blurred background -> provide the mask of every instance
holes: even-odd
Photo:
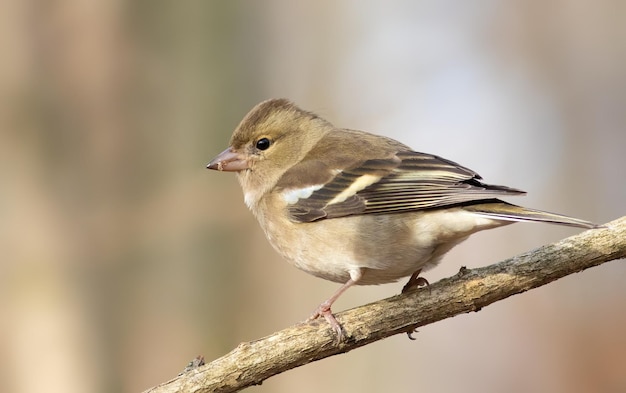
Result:
[[[285,97],[343,127],[365,130],[396,138],[418,150],[440,155],[474,169],[489,182],[525,189],[529,194],[512,202],[604,223],[626,214],[626,2],[605,0],[545,1],[291,1],[40,1],[4,1],[0,21],[0,185],[0,392],[138,392],[176,376],[198,353],[210,361],[233,349],[240,342],[256,339],[304,319],[338,287],[288,266],[270,247],[245,204],[234,175],[205,170],[206,162],[226,147],[233,129],[252,106],[269,97]],[[414,342],[402,335],[281,374],[249,390],[256,392],[382,391],[405,392],[626,392],[626,264],[617,260],[468,314],[421,328]],[[424,275],[431,282],[456,273],[461,266],[480,267],[574,234],[579,230],[546,225],[519,224],[478,234],[451,252],[440,266]],[[399,293],[403,283],[350,289],[334,306],[339,311]]]

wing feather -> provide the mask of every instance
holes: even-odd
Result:
[[[298,222],[310,222],[322,219],[364,214],[374,214],[395,213],[430,209],[494,199],[501,196],[525,194],[523,191],[503,186],[489,185],[482,182],[480,176],[473,171],[448,160],[432,155],[410,151],[400,151],[390,158],[368,160],[357,164],[347,169],[335,170],[336,175],[320,189],[315,191],[307,198],[300,199],[288,206],[292,219]]]

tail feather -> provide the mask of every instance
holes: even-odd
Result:
[[[559,214],[542,211],[523,207],[511,204],[498,200],[498,201],[468,205],[463,207],[466,210],[492,219],[508,221],[539,222],[585,228],[589,229],[602,227],[601,226],[588,221],[583,220]]]

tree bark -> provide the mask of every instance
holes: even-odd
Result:
[[[228,354],[211,362],[146,391],[154,393],[179,392],[234,392],[252,385],[261,384],[265,379],[293,368],[330,356],[346,352],[399,333],[410,332],[419,327],[460,314],[478,310],[492,303],[549,283],[563,277],[609,261],[626,257],[626,215],[598,229],[593,229],[486,267],[471,269],[462,268],[456,275],[423,288],[339,313],[336,317],[345,330],[344,341],[338,345],[335,333],[323,318],[309,323],[301,323],[255,341],[242,343]]]

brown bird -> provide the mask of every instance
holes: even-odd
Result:
[[[509,224],[516,221],[541,222],[585,228],[596,228],[595,224],[583,220],[513,205],[497,199],[526,193],[510,187],[485,184],[476,172],[438,156],[417,152],[395,140],[361,131],[338,128],[315,114],[301,109],[286,99],[270,99],[259,104],[248,113],[233,133],[229,147],[207,164],[209,169],[236,172],[244,194],[246,204],[256,217],[272,246],[291,264],[315,276],[343,284],[332,296],[318,307],[310,319],[324,316],[342,340],[342,329],[330,310],[334,301],[351,286],[389,283],[411,276],[403,291],[427,281],[419,276],[420,272],[438,264],[444,254],[475,232]]]

